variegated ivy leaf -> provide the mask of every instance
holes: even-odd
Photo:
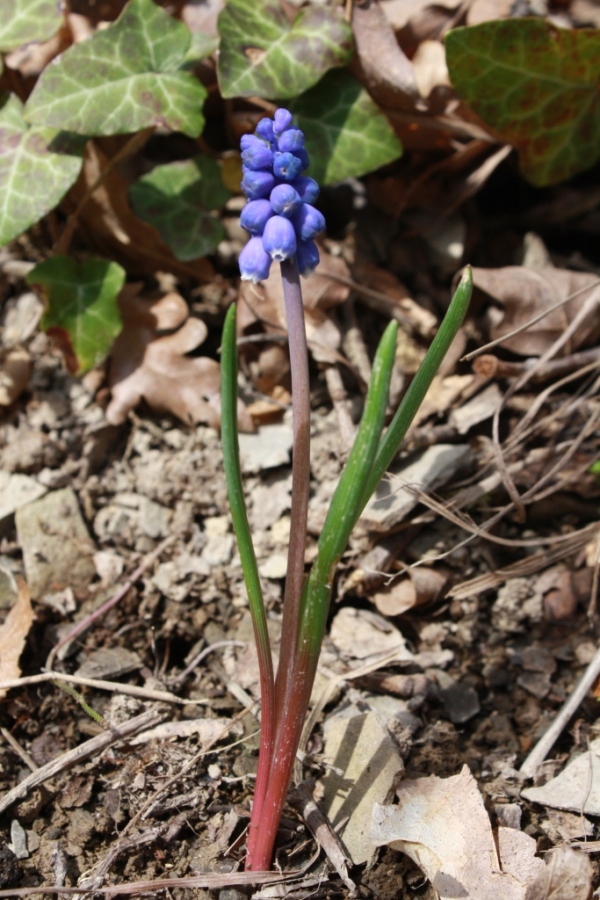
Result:
[[[0,110],[0,237],[0,247],[22,233],[57,205],[71,185],[76,181],[82,166],[85,138],[46,127],[30,126],[23,120],[23,103],[14,95],[10,95]]]
[[[297,96],[312,86],[331,68],[345,65],[350,60],[353,50],[353,34],[341,8],[309,6],[301,10],[290,24],[278,0],[228,0],[226,7],[219,15],[218,28],[221,39],[218,66],[219,81],[222,95],[227,98],[238,96],[258,96],[283,99]]]
[[[141,178],[131,187],[130,196],[134,211],[143,219],[158,229],[162,238],[178,259],[186,261],[199,258],[213,251],[224,236],[224,229],[219,220],[209,212],[224,205],[230,195],[228,190],[224,187],[218,165],[214,160],[204,157],[197,157],[190,160],[171,163],[159,166]]]
[[[26,119],[31,122],[65,129],[90,136],[133,133],[149,126],[163,126],[196,137],[201,133],[205,121],[201,110],[207,92],[192,73],[183,70],[191,42],[190,30],[150,0],[130,0],[118,20],[106,29],[98,31],[89,39],[68,49],[58,60],[44,70],[26,105]]]
[[[316,86],[288,105],[294,116],[295,123],[304,132],[306,148],[310,158],[310,166],[306,173],[322,184],[330,184],[351,177],[359,177],[393,161],[402,155],[402,146],[387,118],[356,79],[347,70],[329,72]]]
[[[64,21],[65,5],[61,0],[12,0],[3,4],[0,13],[0,50],[7,51],[17,48],[26,43],[46,41],[58,31]]]
[[[460,97],[499,135],[518,150],[521,168],[525,177],[538,187],[554,184],[594,165],[600,158],[600,31],[596,29],[560,29],[550,22],[534,18],[515,18],[451,30],[446,37],[447,62],[452,83]]]
[[[89,259],[80,265],[68,256],[56,256],[37,265],[27,276],[27,282],[40,290],[46,300],[46,308],[40,327],[56,340],[64,354],[68,369],[74,374],[84,373],[100,363],[107,354],[115,338],[122,328],[122,322],[117,303],[117,297],[125,282],[125,271],[116,263],[100,259]]]

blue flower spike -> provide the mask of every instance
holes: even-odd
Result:
[[[319,261],[319,251],[313,239],[326,227],[324,217],[313,205],[319,194],[318,183],[311,178],[302,174],[308,166],[308,155],[304,146],[304,133],[292,124],[292,114],[286,109],[277,109],[272,119],[264,118],[258,122],[255,135],[244,135],[241,140],[243,178],[241,187],[248,201],[241,214],[240,223],[252,236],[240,255],[239,261],[242,280],[250,280],[255,283],[267,279],[272,260],[281,262],[296,256],[300,274],[306,278],[314,271]]]

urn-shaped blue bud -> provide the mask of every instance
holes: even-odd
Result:
[[[278,140],[278,147],[281,152],[288,152],[295,153],[299,150],[304,148],[304,134],[297,128],[289,128],[281,134]]]
[[[299,271],[303,277],[308,277],[314,272],[320,260],[318,248],[314,241],[298,241],[296,253]]]
[[[291,181],[301,174],[305,167],[302,161],[295,155],[288,152],[283,153],[275,151],[274,155],[273,170],[275,176],[286,181]]]
[[[302,201],[313,205],[319,194],[319,186],[315,180],[306,176],[300,176],[292,181],[292,185],[298,193]]]
[[[243,164],[247,169],[254,170],[267,170],[273,165],[273,151],[260,140],[245,149],[241,155]]]
[[[288,110],[281,108],[275,111],[273,122],[273,127],[274,135],[277,137],[291,125],[292,121],[292,115]]]
[[[268,220],[263,231],[262,241],[264,249],[270,256],[273,260],[281,262],[295,255],[297,243],[295,230],[290,220],[282,216],[275,215]]]
[[[315,208],[307,203],[303,203],[293,217],[292,221],[299,238],[304,241],[308,241],[314,239],[325,227],[325,220],[323,215]]]
[[[270,204],[274,213],[288,218],[300,208],[302,201],[297,191],[289,184],[281,184],[274,187],[269,199]]]
[[[242,227],[254,235],[261,235],[268,220],[274,213],[271,202],[266,199],[257,199],[246,204],[241,213],[240,220]]]
[[[241,188],[243,192],[249,200],[259,199],[268,196],[273,188],[275,183],[274,177],[270,172],[260,171],[253,171],[243,168],[244,174],[241,184]]]
[[[258,123],[256,127],[256,132],[261,138],[270,143],[274,142],[273,120],[267,118],[263,118]]]
[[[268,278],[272,260],[269,254],[264,250],[262,237],[252,237],[241,251],[239,258],[239,264],[242,280],[250,280],[257,283]]]

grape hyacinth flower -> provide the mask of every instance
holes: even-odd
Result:
[[[326,226],[322,215],[313,205],[320,191],[316,180],[302,174],[309,164],[308,155],[304,146],[304,133],[292,125],[291,112],[278,108],[272,120],[265,118],[258,123],[255,135],[244,135],[241,140],[243,177],[242,190],[249,201],[241,214],[241,224],[253,236],[240,255],[239,262],[242,280],[250,280],[256,283],[268,277],[271,260],[282,262],[295,256],[300,274],[307,278],[319,263],[319,254],[314,239]]]
[[[242,279],[256,283],[267,279],[273,260],[280,262],[290,358],[293,423],[292,481],[289,548],[283,601],[279,661],[275,672],[264,599],[244,498],[237,429],[237,335],[235,303],[228,309],[223,333],[221,371],[222,429],[223,455],[228,494],[249,603],[258,655],[261,699],[261,738],[255,789],[247,840],[246,871],[268,870],[307,713],[332,596],[334,572],[363,509],[394,458],[444,356],[463,320],[472,288],[472,272],[467,266],[442,325],[385,433],[389,389],[396,353],[397,322],[388,323],[373,362],[371,379],[361,422],[318,540],[317,553],[308,576],[304,572],[310,473],[310,392],[307,345],[300,276],[312,273],[320,260],[314,237],[326,227],[323,216],[313,205],[320,191],[316,182],[303,173],[309,163],[302,132],[292,125],[291,112],[279,108],[272,119],[262,118],[254,135],[245,135],[241,142],[243,169],[242,189],[249,200],[241,214],[241,223],[251,236],[239,258]]]

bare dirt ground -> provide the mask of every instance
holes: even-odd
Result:
[[[597,652],[598,481],[589,469],[598,458],[598,355],[575,360],[579,350],[597,351],[598,327],[576,330],[566,348],[550,351],[579,310],[555,324],[532,326],[520,344],[497,350],[495,371],[458,360],[496,335],[504,315],[505,331],[524,323],[548,300],[543,291],[523,311],[519,304],[531,266],[576,270],[595,280],[600,259],[587,236],[594,216],[572,218],[546,229],[532,204],[526,227],[510,219],[510,187],[522,183],[512,170],[472,203],[464,257],[478,267],[518,266],[491,286],[482,279],[461,339],[410,434],[383,501],[368,510],[341,564],[299,778],[308,780],[354,862],[348,873],[364,898],[435,898],[439,894],[415,864],[396,848],[375,849],[367,835],[348,837],[355,806],[334,803],[336,777],[351,791],[347,741],[387,748],[384,762],[361,756],[360,771],[371,773],[354,798],[384,803],[393,793],[390,765],[403,779],[458,776],[466,765],[476,780],[493,827],[514,828],[533,838],[539,855],[560,844],[596,839],[600,802],[590,786],[585,798],[527,800],[520,790],[535,783],[518,771]],[[34,362],[28,384],[4,414],[0,430],[2,608],[16,602],[12,575],[25,577],[34,600],[31,625],[21,628],[23,678],[52,668],[57,678],[6,690],[1,706],[0,779],[2,817],[1,887],[70,886],[104,887],[148,880],[229,874],[241,868],[257,753],[257,667],[246,597],[228,512],[218,432],[207,424],[192,428],[141,405],[119,426],[106,421],[109,393],[101,372],[79,381],[65,373],[62,357],[47,336],[28,328],[37,303],[15,273],[15,262],[36,259],[36,250],[24,240],[3,256],[3,336],[18,328]],[[346,260],[352,285],[316,309],[312,319],[313,434],[309,561],[360,410],[369,358],[390,314],[404,316],[408,332],[399,346],[396,397],[401,394],[449,299],[453,258],[451,225],[433,241],[418,228],[397,232],[384,202],[385,176],[373,176],[362,212],[349,211],[352,236],[325,244],[334,261]],[[247,497],[276,650],[289,530],[291,435],[283,348],[248,314],[242,341],[242,396],[260,429],[241,435]],[[278,839],[276,867],[301,871],[293,896],[347,896],[349,888],[323,853],[314,861],[315,845],[301,801],[287,808]],[[538,786],[595,747],[598,699],[589,692],[535,777]],[[206,286],[178,285],[194,315],[208,323],[207,355],[216,357],[225,306],[237,295],[233,269],[217,261],[218,277]],[[75,638],[60,643],[74,626],[119,593],[120,599]],[[211,886],[171,887],[165,895],[183,899]],[[136,726],[139,732],[101,744],[114,727]],[[360,722],[355,737],[335,741],[342,722]],[[347,195],[331,190],[324,200],[337,210]],[[599,175],[595,169],[575,188],[583,194]],[[327,344],[331,327],[342,336],[339,351]],[[241,888],[224,886],[221,900],[234,900]],[[112,682],[112,690],[84,684],[85,678]],[[256,896],[275,896],[275,888],[254,888]],[[21,798],[9,793],[33,777]],[[547,203],[558,203],[558,190],[547,190]],[[74,689],[101,719],[91,718]],[[230,238],[235,239],[235,210],[231,211]]]

